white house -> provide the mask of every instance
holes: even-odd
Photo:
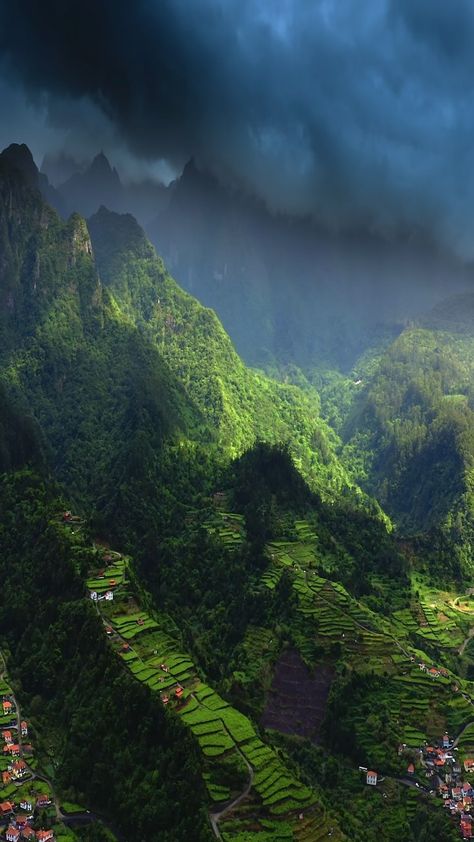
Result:
[[[22,800],[20,803],[20,808],[25,811],[29,813],[33,810],[33,805],[31,801],[27,800]]]
[[[98,599],[98,595],[96,591],[91,591],[90,596],[91,599],[95,601]]]
[[[110,590],[105,593],[105,600],[110,601],[111,601],[114,599],[114,595],[113,591]]]

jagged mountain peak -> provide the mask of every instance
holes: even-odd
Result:
[[[105,153],[101,150],[93,159],[85,174],[95,178],[106,179],[111,183],[115,183],[117,186],[121,186],[120,178],[116,169],[112,167]]]
[[[26,144],[22,144],[12,143],[0,153],[0,161],[7,164],[11,168],[21,173],[28,184],[32,186],[37,186],[38,182],[38,170],[34,162],[32,154],[30,150]]]

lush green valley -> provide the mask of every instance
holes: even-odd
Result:
[[[304,374],[292,366],[277,380],[245,366],[216,316],[177,285],[133,218],[101,209],[87,221],[75,214],[65,223],[40,197],[35,166],[26,147],[13,147],[0,156],[0,560],[3,599],[0,609],[0,643],[17,697],[31,714],[42,763],[57,788],[60,803],[79,803],[101,815],[121,840],[221,839],[225,842],[317,842],[328,837],[361,842],[458,838],[458,812],[445,810],[430,765],[446,730],[464,762],[473,752],[472,562],[473,342],[465,300],[461,306],[465,321],[435,311],[424,324],[405,329],[395,340],[385,334],[349,376],[320,367]],[[77,832],[92,840],[110,832],[95,822]],[[366,781],[371,769],[378,771],[377,787]],[[455,763],[443,758],[443,774]]]

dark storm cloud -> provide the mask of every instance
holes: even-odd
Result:
[[[330,224],[362,224],[387,228],[400,224],[419,224],[433,228],[461,252],[471,254],[471,221],[474,209],[473,160],[474,5],[468,0],[377,0],[201,0],[83,0],[79,3],[29,0],[0,0],[0,51],[9,85],[22,84],[29,97],[47,111],[49,125],[59,129],[70,126],[75,109],[79,108],[75,131],[79,136],[89,120],[88,132],[100,143],[101,132],[109,131],[117,143],[124,140],[132,156],[151,159],[165,158],[178,167],[192,154],[222,177],[245,184],[275,207],[323,215]]]

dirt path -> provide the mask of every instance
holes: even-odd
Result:
[[[470,641],[474,636],[474,628],[472,628],[467,636],[461,645],[458,652],[459,656],[463,656],[466,647]]]
[[[222,818],[238,806],[249,794],[252,788],[254,777],[254,770],[244,755],[236,745],[236,747],[238,752],[246,764],[249,774],[249,780],[245,788],[240,795],[235,798],[229,803],[217,812],[209,812],[212,827],[215,834],[218,839],[222,839],[222,837],[218,825]],[[227,730],[224,725],[225,730]]]

